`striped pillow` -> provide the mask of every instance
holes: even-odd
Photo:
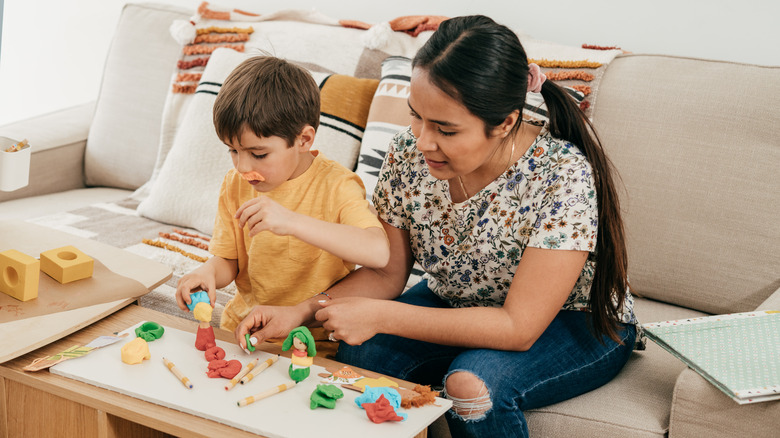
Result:
[[[321,108],[320,123],[314,142],[313,149],[321,150],[327,157],[340,163],[351,170],[355,168],[372,100],[379,83],[378,79],[361,79],[339,74],[331,74],[312,72],[313,77],[320,87]]]

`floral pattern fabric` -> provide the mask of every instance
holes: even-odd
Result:
[[[546,126],[526,153],[493,182],[465,202],[455,203],[451,200],[448,181],[437,179],[430,175],[423,156],[416,148],[416,139],[409,128],[395,135],[385,159],[372,200],[381,218],[394,227],[409,231],[411,251],[424,270],[430,289],[453,307],[502,306],[525,247],[591,251],[577,282],[563,308],[567,310],[586,310],[589,303],[589,294],[595,269],[595,249],[598,222],[596,193],[590,164],[576,145],[552,137]],[[633,299],[628,293],[621,321],[635,324],[632,311]]]

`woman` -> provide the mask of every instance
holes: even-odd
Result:
[[[626,251],[618,201],[609,163],[587,118],[563,89],[544,79],[537,65],[530,64],[514,32],[484,16],[469,16],[445,20],[413,60],[410,95],[411,127],[395,137],[387,154],[373,199],[390,241],[391,261],[383,269],[360,269],[329,289],[321,305],[312,300],[293,309],[258,308],[238,327],[237,337],[261,327],[259,338],[265,339],[299,323],[313,323],[312,315],[341,342],[337,360],[419,383],[437,384],[443,380],[446,396],[454,402],[447,416],[452,436],[528,436],[528,429],[522,411],[562,401],[599,387],[614,377],[626,362],[638,336],[626,274]],[[527,91],[541,92],[549,112],[549,122],[544,127],[521,120]],[[427,271],[423,281],[401,295],[415,259]]]

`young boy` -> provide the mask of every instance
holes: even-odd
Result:
[[[238,292],[227,304],[221,318],[221,328],[232,331],[255,305],[295,305],[327,289],[354,269],[356,264],[377,267],[385,266],[389,259],[389,245],[382,226],[366,200],[364,186],[356,174],[311,149],[319,122],[320,108],[319,89],[310,74],[301,68],[275,57],[254,57],[243,62],[226,79],[214,103],[214,123],[218,137],[226,144],[234,166],[226,175],[221,188],[218,212],[210,245],[211,258],[203,265],[180,279],[177,286],[176,298],[180,308],[186,311],[192,293],[205,289],[214,305],[217,290],[235,280]]]

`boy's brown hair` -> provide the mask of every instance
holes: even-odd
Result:
[[[320,114],[320,99],[319,88],[310,74],[305,70],[282,59],[270,56],[260,56],[247,59],[230,73],[217,96],[213,109],[213,120],[217,135],[222,140],[229,143],[239,139],[244,129],[248,128],[259,137],[277,136],[285,139],[290,147],[305,125],[311,125],[316,131],[318,127]]]

